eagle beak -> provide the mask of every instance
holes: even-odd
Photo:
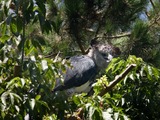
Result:
[[[103,58],[107,61],[105,62],[110,62],[113,58],[114,57],[110,54],[102,54]]]

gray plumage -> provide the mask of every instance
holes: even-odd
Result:
[[[99,71],[105,69],[108,65],[112,58],[117,55],[120,54],[120,50],[119,49],[108,44],[100,44],[96,42],[96,44],[94,41],[94,45],[92,42],[91,45],[92,46],[87,55],[74,56],[69,59],[70,63],[71,63],[71,67],[67,67],[66,69],[66,73],[63,76],[64,81],[63,82],[59,79],[56,80],[56,84],[54,89],[53,92],[60,91],[65,91],[68,96],[70,96],[76,93],[86,92],[87,94],[91,89],[91,85]]]

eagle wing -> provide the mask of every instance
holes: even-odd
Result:
[[[81,56],[75,56],[70,58],[71,66],[66,68],[66,73],[63,75],[64,79],[64,83],[60,82],[60,78],[59,80],[58,78],[55,86],[54,91],[59,91],[75,87],[78,87],[84,84],[89,81],[93,80],[95,77],[97,72],[97,68],[94,62],[90,57],[83,55]]]

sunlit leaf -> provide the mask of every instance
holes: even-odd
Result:
[[[130,79],[135,80],[134,74],[131,74],[129,75]]]
[[[123,98],[121,99],[122,103],[121,102],[122,106],[125,104],[125,98]]]
[[[9,94],[8,90],[7,92],[4,92],[1,96],[1,98],[2,104],[6,106],[7,102],[6,101]]]
[[[21,79],[21,83],[22,87],[25,85],[26,81],[25,79],[21,78],[20,81]]]
[[[41,65],[42,65],[42,69],[44,72],[47,68],[48,69],[47,61],[46,60],[42,60]]]
[[[22,99],[18,94],[10,92],[9,95],[10,95],[10,99],[13,106],[16,99],[17,102],[22,101]]]
[[[18,77],[16,77],[14,78],[8,82],[6,88],[12,87],[16,85],[16,83],[17,85],[20,80],[20,78]]]
[[[79,97],[75,96],[74,96],[73,99],[74,103],[78,105],[82,102],[80,100]]]
[[[159,73],[160,74],[159,70],[153,67],[152,68],[153,73],[156,78],[156,79],[160,78],[160,77]]]
[[[15,108],[18,113],[20,111],[20,107],[16,105],[15,104]]]
[[[4,43],[11,38],[10,37],[9,35],[5,35],[1,37],[0,36],[0,40],[3,44]]]
[[[9,96],[10,96],[11,104],[14,105],[14,97],[12,93],[10,93]]]
[[[30,106],[33,111],[34,108],[36,103],[35,99],[32,98],[29,103],[30,103]]]
[[[35,98],[35,100],[39,100],[41,97],[41,95],[37,95]]]

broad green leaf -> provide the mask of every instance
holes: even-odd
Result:
[[[148,65],[148,72],[151,77],[153,75],[152,71],[151,67],[152,69],[152,67]]]
[[[18,77],[16,77],[14,78],[7,83],[6,87],[7,89],[13,87],[14,86],[19,87],[17,86],[22,87],[20,82],[20,78]]]
[[[102,113],[101,109],[97,107],[96,109],[95,107],[94,113],[92,115],[92,120],[98,120],[96,119],[100,120],[103,120]]]
[[[5,22],[1,22],[0,25],[1,30],[0,28],[1,32],[1,35],[5,35],[6,33],[7,27],[7,23]]]
[[[5,89],[1,87],[0,90],[0,94],[2,94],[5,90]]]
[[[36,101],[40,99],[41,97],[41,95],[37,95],[35,98]]]
[[[134,73],[133,73],[129,75],[129,77],[131,80],[135,80],[135,78]]]
[[[29,102],[30,104],[31,109],[33,110],[35,106],[36,102],[35,99],[32,98]]]
[[[25,85],[26,81],[25,79],[21,78],[20,81],[21,79],[21,83],[22,87]]]
[[[156,79],[159,79],[160,77],[160,71],[156,68],[152,67],[152,70],[154,75]]]
[[[9,91],[4,92],[1,96],[1,100],[3,105],[6,106],[7,104],[6,100],[7,100],[9,93]]]
[[[0,41],[3,43],[4,43],[11,38],[11,37],[7,35],[3,35],[5,36],[0,37]]]
[[[12,93],[9,93],[10,98],[12,106],[13,104],[14,106],[14,97]]]
[[[33,47],[31,47],[27,50],[25,50],[26,54],[26,55],[30,55],[31,53],[35,51],[36,48],[32,46]]]
[[[39,50],[43,51],[42,48],[42,46],[37,39],[32,39],[31,41],[32,45],[36,48],[39,48]]]
[[[13,105],[14,105],[16,99],[17,102],[22,101],[22,98],[18,95],[15,93],[10,92],[9,94],[12,106]]]
[[[47,107],[49,111],[50,109],[48,105],[47,102],[43,101],[35,101],[38,103],[46,107],[46,109]]]
[[[125,98],[121,98],[121,101],[122,107],[125,103]]]
[[[106,70],[107,73],[109,70],[112,70],[115,64],[119,62],[117,61],[119,61],[121,60],[117,58],[113,58],[109,64]]]
[[[20,107],[17,105],[15,105],[15,108],[18,113],[20,111]]]
[[[42,70],[44,71],[48,69],[48,65],[46,60],[42,60],[41,64],[42,66]]]
[[[125,65],[125,61],[122,60],[120,61],[116,64],[115,63],[115,67],[112,73],[113,73],[113,74],[119,70]]]
[[[14,93],[9,93],[12,94],[17,101],[20,101],[18,100],[22,101],[22,99],[18,94]]]
[[[147,78],[150,80],[152,80],[152,70],[150,66],[149,65],[145,65],[144,70],[146,73]]]
[[[74,96],[73,95],[73,100],[76,105],[80,105],[81,103],[80,99],[78,98],[80,97]]]
[[[10,25],[10,28],[13,33],[16,34],[17,32],[17,26],[15,21],[13,19]]]

